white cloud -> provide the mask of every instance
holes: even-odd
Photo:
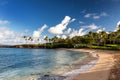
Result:
[[[73,29],[69,28],[63,33],[66,34],[70,34],[72,30]]]
[[[93,19],[99,19],[101,17],[99,16],[93,16]]]
[[[85,18],[88,18],[92,16],[94,14],[87,13],[89,14],[84,15]]]
[[[84,26],[87,28],[87,27],[92,30],[94,30],[98,28],[98,26],[93,23],[94,24],[92,24],[88,26]]]
[[[64,29],[65,30],[69,23],[75,21],[75,19],[70,19],[72,18],[68,16],[64,16],[66,17],[61,21],[61,23],[56,25],[56,26],[51,27],[48,31],[53,34],[63,34]]]
[[[105,12],[103,12],[99,14],[95,13],[89,13],[83,16],[86,18],[88,18],[99,19],[99,18],[108,16],[109,15]]]
[[[62,35],[61,37],[62,39],[66,39],[68,37],[66,35]]]
[[[102,29],[99,29],[95,32],[99,33],[105,30],[105,28],[100,28]]]
[[[117,28],[120,28],[120,20],[117,24]]]
[[[62,38],[60,37],[62,36],[58,35],[55,37]]]
[[[98,29],[98,26],[94,24],[91,24],[87,26],[83,26],[78,30],[74,30],[73,28],[73,30],[70,34],[69,36],[71,37],[78,36],[82,36],[86,34],[90,31]]]
[[[8,36],[13,35],[13,31],[5,27],[0,27],[0,34],[1,38]]]
[[[4,25],[9,23],[9,21],[7,20],[0,20],[0,25]]]
[[[73,22],[77,19],[74,18],[70,21]]]
[[[78,29],[80,30],[73,30],[71,34],[69,35],[70,37],[71,38],[75,36],[82,36],[86,34],[83,28]]]
[[[118,21],[116,28],[114,31],[115,33],[120,27],[120,21]]]
[[[40,37],[41,33],[43,32],[46,27],[47,29],[47,25],[45,23],[42,27],[37,30],[36,29],[33,33],[33,37],[37,38]]]
[[[70,37],[71,38],[78,35],[78,31],[73,29],[72,33],[69,35]]]
[[[84,24],[84,22],[83,21],[79,21],[80,24]]]
[[[31,44],[35,43],[33,44],[39,43],[45,41],[42,39],[39,40],[39,42],[37,37],[41,37],[40,36],[43,31],[47,26],[48,25],[43,25],[42,27],[35,31],[34,31],[32,35],[30,34],[28,34],[28,30],[25,30],[25,34],[24,32],[22,33],[16,32],[6,27],[4,27],[0,26],[0,44],[12,45],[21,44],[25,44],[26,42],[30,44]],[[27,35],[28,36],[27,39],[31,36],[33,40],[34,41],[27,40],[27,41],[22,37],[26,35]]]
[[[21,33],[16,32],[18,33],[16,33],[8,28],[6,27],[0,27],[0,44],[5,44],[10,45],[19,44],[23,42],[22,38],[23,34]]]
[[[102,16],[107,16],[109,15],[105,12],[103,12],[99,15]]]

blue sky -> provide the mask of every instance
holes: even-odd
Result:
[[[43,37],[47,35],[50,37],[57,36],[65,38],[66,36],[70,36],[72,37],[76,35],[83,35],[90,31],[98,31],[104,29],[102,30],[110,31],[114,31],[116,28],[116,26],[120,19],[120,0],[0,0],[0,34],[1,44],[6,42],[13,43],[17,43],[22,40],[17,37],[20,37],[26,34],[30,36],[43,39]],[[16,37],[17,38],[13,40],[14,37]]]

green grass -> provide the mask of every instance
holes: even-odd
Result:
[[[120,50],[120,45],[116,44],[107,44],[104,46],[91,46],[90,48],[95,49],[99,49],[112,50]]]

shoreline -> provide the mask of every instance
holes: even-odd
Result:
[[[85,58],[84,56],[83,59],[78,60],[80,61],[75,62],[75,65],[74,63],[72,67],[74,67],[70,69],[72,70],[66,71],[68,70],[63,71],[65,70],[59,70],[57,74],[55,71],[54,75],[49,74],[51,75],[47,74],[52,77],[54,76],[55,78],[55,76],[58,77],[62,78],[60,77],[64,77],[66,78],[61,80],[68,80],[69,77],[71,77],[75,76],[79,74],[81,74],[87,71],[92,68],[92,67],[96,65],[97,62],[99,57],[98,58],[97,54],[93,53],[85,52],[86,54]],[[74,49],[64,49],[66,50],[75,51],[80,52]],[[83,52],[82,50],[81,52]],[[43,75],[42,77],[44,77]]]
[[[89,63],[93,61],[97,60],[99,59],[94,56],[94,55],[86,53],[85,52],[86,55],[82,57],[80,57],[80,59],[72,63],[72,64],[68,66],[67,65],[65,69],[65,67],[57,70],[56,69],[54,73],[53,71],[53,75],[58,75],[68,77],[66,76],[71,76],[68,74],[77,69],[81,69],[79,68],[85,66],[83,65],[88,65]],[[79,51],[75,51],[78,52],[79,55]],[[65,50],[67,50],[66,48]],[[72,49],[71,51],[73,51]],[[62,48],[62,50],[63,50],[63,49]],[[81,54],[81,53],[80,52],[80,54]],[[88,67],[88,69],[89,69],[89,68]],[[73,73],[73,75],[74,75],[74,74]]]
[[[97,57],[95,53],[93,54],[94,53],[85,52],[86,56],[82,57],[84,59],[80,59],[72,64],[72,65],[67,67],[66,69],[62,68],[58,70],[57,69],[54,73],[53,71],[53,74],[45,74],[48,75],[51,77],[55,76],[53,77],[59,77],[60,78],[64,77],[65,78],[61,80],[66,80],[68,78],[72,76],[72,77],[79,74],[84,73],[84,72],[89,70],[90,69],[94,66],[95,66],[95,65],[98,60],[98,55]],[[79,51],[77,51],[74,49],[65,49],[63,50],[66,50],[78,52],[79,55]],[[39,78],[35,77],[37,78],[34,77],[35,80],[38,79],[39,80],[40,78],[39,76]],[[41,78],[44,77],[44,76],[45,75],[41,76]],[[62,50],[64,49],[62,48],[62,49],[60,48]]]
[[[70,50],[84,52],[89,52],[90,55],[91,53],[94,54],[94,53],[98,55],[96,56],[99,56],[99,59],[95,65],[91,68],[89,70],[77,75],[69,77],[66,79],[64,80],[108,80],[109,75],[110,73],[110,69],[111,71],[113,64],[114,66],[114,61],[113,56],[114,54],[118,54],[120,51],[105,50],[90,49],[67,49]]]
[[[75,76],[79,74],[81,74],[87,71],[92,68],[92,67],[96,65],[96,64],[99,59],[99,57],[95,55],[98,55],[94,53],[95,54],[87,52],[87,54],[86,52],[87,56],[83,58],[83,59],[78,62],[76,63],[78,64],[72,64],[76,66],[70,71],[63,74],[62,76],[70,77]],[[72,49],[72,51],[73,51],[73,50]]]
[[[88,63],[93,61],[94,62],[89,64],[94,64],[93,66],[89,67],[86,68],[88,69],[82,72],[81,73],[79,69],[81,68],[80,65],[84,67],[84,65],[88,65],[85,63],[88,61],[84,62],[84,60],[80,63],[78,63],[76,64],[80,66],[77,66],[77,69],[76,67],[70,70],[71,71],[66,71],[62,74],[60,74],[64,76],[63,74],[65,73],[65,74],[73,71],[74,72],[75,72],[75,74],[75,75],[66,76],[66,78],[62,80],[108,80],[109,74],[110,74],[110,70],[111,70],[114,64],[114,60],[113,58],[114,54],[116,54],[120,53],[120,51],[106,50],[90,49],[65,49],[67,50],[84,52],[86,53],[87,51],[87,54],[92,56],[93,57],[99,57],[99,58],[95,63],[94,60],[89,61]],[[24,78],[24,80],[38,80],[39,77],[40,79],[39,75],[35,76],[32,76],[28,78],[29,77]],[[90,60],[86,57],[83,59],[87,59]],[[76,70],[78,73],[77,73],[74,71]],[[17,80],[19,80],[18,78]],[[84,64],[81,64],[82,63]]]

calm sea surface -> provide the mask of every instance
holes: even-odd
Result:
[[[73,64],[73,63],[86,55],[85,53],[72,51],[60,49],[24,49],[8,48],[0,48],[0,80],[22,80],[22,78],[26,78],[27,77],[39,75],[39,76],[42,75],[46,74],[50,73],[48,74],[54,74],[57,69],[59,73],[59,69],[61,69],[67,66],[69,66]]]

